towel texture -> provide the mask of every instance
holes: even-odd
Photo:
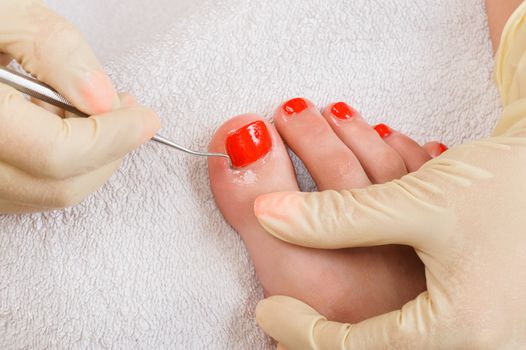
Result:
[[[437,139],[451,145],[489,135],[500,113],[499,98],[491,76],[493,62],[483,0],[397,0],[393,1],[345,0],[184,0],[121,1],[113,0],[70,1],[48,0],[49,4],[78,25],[88,38],[120,90],[133,92],[140,101],[158,110],[164,125],[162,134],[195,149],[205,149],[212,131],[230,116],[251,111],[269,118],[282,100],[300,95],[310,98],[321,107],[332,101],[345,100],[360,110],[371,123],[385,122],[422,142]],[[22,216],[0,216],[0,349],[271,349],[271,344],[253,322],[255,304],[262,294],[242,242],[217,211],[209,188],[205,160],[188,156],[150,142],[128,157],[108,184],[74,209]],[[312,181],[300,166],[299,177],[304,190],[313,189]]]

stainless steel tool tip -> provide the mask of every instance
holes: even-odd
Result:
[[[60,108],[75,114],[81,117],[88,117],[90,116],[80,111],[72,105],[69,101],[48,85],[39,81],[32,77],[27,76],[5,67],[0,67],[0,83],[6,84],[23,93]],[[231,159],[227,154],[219,153],[214,153],[195,151],[182,146],[158,134],[151,139],[155,141],[173,148],[191,155],[205,157],[221,157],[227,159],[231,168],[232,166]]]

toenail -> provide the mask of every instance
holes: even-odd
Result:
[[[448,150],[448,147],[445,145],[441,143],[439,145],[439,152],[438,154],[440,155]]]
[[[335,104],[334,104],[332,108],[331,109],[332,114],[339,119],[346,120],[353,118],[357,113],[357,111],[352,108],[347,104],[344,102],[339,102]]]
[[[289,115],[292,115],[300,113],[305,110],[309,107],[307,103],[304,99],[300,98],[295,98],[286,102],[283,106],[284,111]]]
[[[374,127],[374,128],[380,136],[381,138],[385,138],[389,136],[392,132],[390,128],[385,124],[379,124]]]
[[[272,142],[271,137],[266,125],[263,121],[255,121],[238,129],[228,136],[226,140],[226,150],[231,159],[233,167],[244,167],[257,161],[267,154],[270,150],[272,146]]]

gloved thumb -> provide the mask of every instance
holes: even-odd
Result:
[[[103,71],[102,67],[84,38],[76,28],[63,18],[49,9],[39,0],[5,0],[0,2],[0,51],[8,54],[17,60],[28,71],[39,79],[55,88],[80,110],[91,115],[106,113],[113,109],[119,107],[119,99],[110,79]]]
[[[256,319],[261,328],[284,347],[289,350],[326,350],[339,349],[343,350],[360,349],[386,349],[413,348],[424,349],[427,342],[432,344],[433,340],[427,333],[432,319],[432,310],[427,292],[424,292],[414,300],[408,303],[400,310],[375,317],[353,325],[329,321],[309,306],[293,298],[282,296],[275,296],[264,300],[259,303],[256,310]]]

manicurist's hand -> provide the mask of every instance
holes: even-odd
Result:
[[[288,242],[308,247],[332,249],[390,244],[405,244],[414,247],[426,268],[427,290],[400,310],[379,316],[353,325],[331,322],[304,303],[285,296],[272,297],[261,302],[257,309],[257,320],[264,330],[289,350],[329,349],[520,349],[526,346],[526,49],[526,2],[514,14],[504,31],[497,61],[496,77],[504,103],[504,114],[495,131],[493,137],[454,148],[425,165],[417,172],[390,183],[353,191],[313,193],[282,193],[259,197],[254,209],[260,222],[273,235]]]
[[[153,111],[136,105],[131,97],[117,94],[111,82],[81,34],[67,21],[50,10],[40,0],[0,0],[0,64],[5,64],[13,57],[29,72],[56,89],[78,108],[93,117],[87,118],[62,118],[60,114],[33,104],[12,88],[0,83],[0,213],[29,212],[65,207],[75,204],[100,187],[118,167],[120,159],[126,154],[152,137],[159,128],[159,120]]]

